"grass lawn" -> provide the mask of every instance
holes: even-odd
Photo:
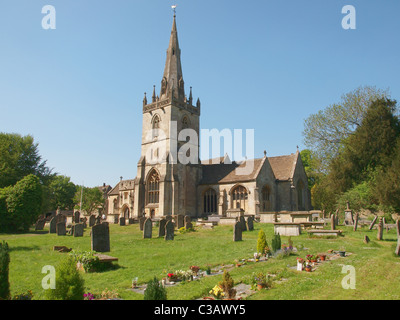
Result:
[[[252,273],[261,271],[276,275],[272,289],[260,291],[249,297],[250,300],[339,299],[400,299],[400,258],[394,255],[396,240],[396,230],[384,231],[384,241],[376,241],[376,230],[370,231],[366,228],[361,228],[355,233],[351,227],[338,226],[344,231],[344,236],[334,239],[323,239],[311,238],[305,233],[298,237],[292,237],[294,246],[303,245],[305,250],[281,259],[272,258],[265,262],[249,262],[245,265],[230,271],[235,283],[243,282],[249,284]],[[188,270],[191,265],[197,265],[204,269],[209,264],[215,267],[234,263],[235,259],[250,259],[256,250],[258,232],[262,228],[265,232],[270,246],[273,235],[273,225],[255,223],[255,231],[243,233],[243,242],[233,242],[233,226],[218,226],[213,229],[199,229],[195,232],[183,234],[176,232],[174,242],[156,238],[144,240],[137,224],[128,226],[110,225],[111,252],[107,254],[119,259],[117,268],[99,273],[87,273],[83,275],[88,292],[100,293],[105,289],[116,290],[121,298],[129,300],[141,300],[144,296],[130,290],[132,279],[137,277],[140,285],[156,276],[160,279],[168,273],[179,269]],[[10,247],[10,270],[9,277],[12,295],[20,294],[32,289],[34,299],[42,299],[44,291],[41,286],[42,280],[45,275],[41,273],[43,266],[50,265],[56,266],[67,254],[53,251],[53,246],[66,246],[75,250],[91,251],[90,228],[87,228],[83,237],[77,238],[33,231],[27,234],[0,234],[0,241],[6,240]],[[168,300],[188,300],[202,297],[222,279],[221,275],[205,277],[199,281],[187,282],[168,288]],[[330,249],[339,250],[342,246],[353,255],[323,263],[313,273],[299,272],[290,268],[296,265],[296,257],[325,252]],[[352,265],[356,271],[356,289],[343,289],[341,283],[346,274],[342,273],[343,265]],[[372,241],[368,244],[364,244],[363,239],[366,234]],[[282,244],[287,243],[287,237],[282,237]],[[153,236],[158,234],[157,228],[153,228]]]

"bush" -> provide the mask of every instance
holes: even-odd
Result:
[[[263,254],[265,253],[265,249],[268,248],[268,244],[267,244],[265,232],[261,229],[258,235],[257,246],[257,251],[258,253]]]
[[[93,252],[89,251],[90,252],[86,251],[81,252],[77,251],[73,251],[69,253],[73,258],[75,262],[76,263],[80,262],[83,268],[84,268],[85,272],[96,272],[103,271],[109,267],[109,264],[105,263],[101,263],[99,257],[95,256]]]
[[[9,270],[10,257],[9,254],[9,248],[7,243],[3,241],[3,243],[0,243],[0,300],[8,300],[10,297]]]
[[[78,270],[76,268],[76,263],[74,259],[70,255],[66,259],[62,260],[58,267],[56,271],[56,289],[49,289],[45,291],[45,296],[47,300],[83,300],[84,296],[84,281]]]
[[[224,270],[223,279],[223,281],[219,283],[219,285],[222,289],[227,297],[230,299],[234,298],[236,294],[236,290],[232,288],[234,287],[234,281],[230,275],[226,270]]]
[[[144,293],[144,300],[167,300],[167,293],[165,288],[161,285],[160,285],[159,281],[155,276],[154,279],[149,281],[147,284],[147,287]]]
[[[281,239],[279,234],[276,234],[272,240],[272,250],[274,253],[281,249]]]

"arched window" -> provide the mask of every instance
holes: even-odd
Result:
[[[262,206],[261,207],[263,212],[266,212],[271,211],[271,191],[269,187],[270,186],[264,186],[264,187],[262,190],[262,196],[261,198],[262,202]]]
[[[302,180],[300,180],[297,184],[296,190],[297,189],[298,210],[300,211],[304,211],[305,209],[305,190],[304,184]]]
[[[232,208],[239,209],[241,208],[242,209],[246,211],[247,207],[248,197],[247,189],[244,187],[240,185],[233,189],[231,193],[232,201]]]
[[[216,214],[218,210],[217,207],[217,194],[215,190],[210,188],[204,193],[203,198],[203,209],[204,213],[209,215],[212,214]]]
[[[147,181],[146,185],[147,191],[147,204],[158,204],[159,202],[159,189],[160,179],[159,175],[157,171],[153,169],[149,175]]]

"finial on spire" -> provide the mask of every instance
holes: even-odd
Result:
[[[176,9],[177,5],[172,5],[171,8],[172,8],[174,13],[174,17],[176,17]]]

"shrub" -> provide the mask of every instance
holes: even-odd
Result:
[[[84,268],[85,272],[96,272],[103,271],[108,268],[111,263],[109,264],[105,263],[101,263],[99,258],[91,251],[85,251],[81,252],[77,251],[73,251],[69,253],[73,258],[76,263],[80,262],[83,268]]]
[[[9,248],[7,243],[3,241],[3,243],[0,243],[0,300],[6,300],[10,298],[10,294],[9,273],[9,262],[10,264]]]
[[[144,300],[167,300],[167,292],[165,288],[160,284],[158,279],[155,276],[154,279],[149,281],[147,284],[147,287],[144,293]]]
[[[76,263],[72,256],[68,256],[67,258],[61,261],[57,268],[56,273],[56,289],[49,289],[45,291],[45,296],[47,300],[83,300],[84,296],[84,281],[78,270],[76,268]]]
[[[234,287],[234,281],[230,275],[226,270],[224,270],[223,279],[223,281],[219,283],[219,285],[222,289],[227,297],[230,299],[234,298],[236,294],[236,290],[232,288]]]
[[[263,254],[265,253],[265,249],[269,247],[268,246],[266,238],[265,232],[261,229],[258,235],[257,246],[257,251],[258,253]]]
[[[279,234],[276,234],[272,240],[272,250],[274,253],[281,249],[281,239]]]

